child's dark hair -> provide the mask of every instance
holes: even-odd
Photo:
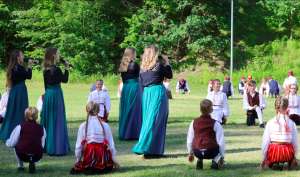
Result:
[[[219,79],[215,79],[212,81],[212,85],[213,85],[217,82],[221,83],[220,82],[220,80]]]
[[[254,80],[250,80],[248,83],[249,86],[254,86],[255,85],[256,87],[256,82]]]
[[[103,83],[103,80],[102,79],[98,79],[97,78],[96,83],[99,81]]]
[[[209,100],[207,99],[205,99],[201,101],[200,104],[200,110],[202,114],[204,114],[209,115],[212,111],[213,107],[213,103]]]
[[[87,131],[88,125],[89,115],[93,116],[97,116],[99,109],[100,105],[96,102],[94,101],[89,102],[86,106],[87,116],[85,130],[85,141],[87,137]],[[85,149],[87,144],[85,144],[84,149]]]

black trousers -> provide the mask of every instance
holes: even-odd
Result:
[[[194,149],[193,152],[194,150],[194,155],[199,159],[214,159],[219,153],[219,147],[214,148],[208,149],[207,149],[203,151],[198,149]]]
[[[17,153],[17,155],[21,161],[22,160],[24,162],[36,162],[40,160],[41,160],[41,159],[43,155],[30,155],[21,153]]]
[[[247,114],[247,119],[246,124],[249,126],[255,125],[255,119],[258,118],[257,113],[255,110],[251,110],[253,111],[253,114]]]

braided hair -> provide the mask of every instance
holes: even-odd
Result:
[[[287,126],[287,121],[285,117],[286,112],[288,107],[288,103],[289,105],[287,98],[280,96],[276,99],[275,103],[276,115],[276,119],[279,125],[279,132],[280,130],[280,124],[278,118],[278,112],[283,112],[284,114],[284,118],[286,126]],[[288,128],[286,127],[285,127],[286,129]]]
[[[86,106],[87,116],[85,130],[85,141],[87,137],[87,132],[88,124],[89,116],[96,116],[98,114],[99,108],[99,104],[97,102],[93,101],[89,102]],[[87,144],[86,142],[84,148],[85,149],[87,145]]]

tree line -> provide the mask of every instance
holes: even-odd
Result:
[[[72,63],[77,71],[85,75],[99,73],[104,75],[108,73],[117,73],[120,62],[125,48],[130,46],[137,48],[137,55],[141,54],[146,46],[153,44],[159,47],[161,53],[175,57],[171,64],[175,70],[189,69],[207,62],[211,66],[219,65],[220,60],[224,62],[224,69],[229,67],[228,63],[230,55],[230,22],[231,0],[216,0],[212,1],[202,0],[90,0],[82,1],[60,0],[53,1],[25,0],[0,0],[0,57],[1,67],[7,66],[11,52],[16,49],[22,50],[26,58],[31,58],[42,61],[44,56],[45,49],[50,46],[57,47],[62,57]],[[295,1],[234,0],[234,68],[242,67],[244,62],[252,58],[253,54],[249,48],[278,39],[285,37],[291,40],[299,38],[300,32],[299,16],[300,2]]]

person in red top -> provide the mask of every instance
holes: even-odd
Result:
[[[217,121],[211,118],[210,114],[212,113],[213,109],[213,104],[209,99],[204,99],[200,104],[200,111],[202,114],[200,117],[192,121],[190,125],[188,134],[187,139],[187,148],[189,153],[189,157],[188,159],[191,164],[194,160],[194,154],[198,159],[196,169],[201,171],[203,168],[203,159],[212,159],[212,163],[211,168],[214,169],[218,169],[223,166],[224,162],[225,152],[225,142],[223,130],[221,124]],[[216,163],[219,158],[218,164]]]
[[[34,107],[28,107],[25,111],[25,116],[26,122],[19,125],[14,129],[9,138],[6,142],[7,147],[15,148],[15,153],[18,164],[18,171],[24,171],[23,162],[29,162],[29,173],[35,173],[35,165],[40,162],[43,155],[43,149],[45,144],[46,132],[44,127],[36,122],[38,118],[38,110]]]

